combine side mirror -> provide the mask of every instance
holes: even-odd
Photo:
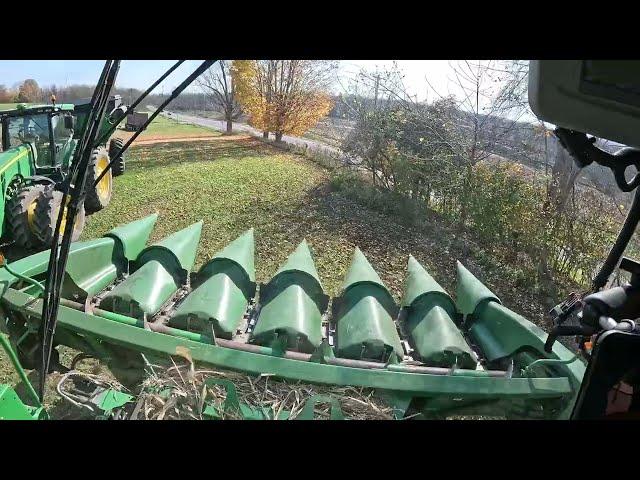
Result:
[[[70,130],[75,130],[76,122],[75,123],[76,118],[71,115],[68,115],[64,116],[64,125],[65,129]]]

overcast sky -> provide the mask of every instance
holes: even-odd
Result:
[[[396,65],[404,73],[404,83],[411,94],[417,96],[419,100],[432,100],[437,95],[456,94],[456,90],[449,80],[452,76],[451,61],[445,60],[395,60]],[[342,78],[347,78],[354,75],[361,69],[372,71],[379,69],[392,68],[394,60],[342,60],[340,64],[339,73]],[[429,83],[433,89],[429,87]]]

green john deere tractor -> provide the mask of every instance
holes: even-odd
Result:
[[[1,236],[24,250],[37,250],[50,245],[58,213],[63,206],[63,194],[53,186],[64,179],[67,174],[80,134],[85,126],[89,102],[76,104],[26,105],[19,104],[14,110],[0,111],[0,119],[2,135],[2,151],[0,155],[0,180],[4,194],[4,203],[0,211]],[[122,155],[96,186],[89,185],[83,209],[77,216],[74,227],[74,240],[79,237],[83,228],[86,214],[97,212],[109,204],[113,189],[112,176],[124,173],[125,163]],[[108,143],[94,148],[91,155],[89,180],[95,179],[104,171],[114,155],[123,145],[123,139],[113,137]],[[110,111],[116,111],[120,106],[120,96],[112,96],[110,100]],[[103,131],[110,127],[109,118],[104,118]]]

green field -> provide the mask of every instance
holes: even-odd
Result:
[[[116,226],[158,211],[159,218],[152,236],[153,241],[200,220],[205,221],[195,268],[212,257],[215,252],[250,227],[255,228],[257,281],[267,281],[304,237],[309,241],[325,291],[332,295],[337,294],[355,246],[359,246],[398,300],[402,291],[408,256],[411,252],[449,292],[455,293],[455,259],[465,263],[512,308],[537,321],[542,315],[526,288],[517,288],[505,280],[506,266],[487,263],[484,259],[486,252],[480,252],[470,240],[450,231],[435,218],[429,224],[428,230],[409,226],[398,219],[369,209],[333,190],[330,183],[330,173],[306,158],[276,149],[255,139],[162,143],[133,147],[128,159],[127,173],[115,179],[113,200],[107,209],[89,217],[82,238],[87,239],[101,235]]]
[[[0,111],[5,110],[9,110],[14,109],[17,104],[15,103],[0,103]]]
[[[156,212],[160,215],[150,241],[156,241],[201,219],[204,223],[195,269],[212,257],[215,252],[249,228],[255,228],[257,282],[266,282],[275,274],[279,266],[304,237],[309,242],[325,292],[336,296],[350,262],[354,247],[359,246],[397,299],[401,297],[408,256],[411,252],[449,293],[455,293],[455,260],[459,259],[475,273],[512,309],[538,323],[543,319],[539,303],[526,288],[514,287],[506,278],[507,267],[480,262],[482,253],[468,240],[448,230],[435,219],[424,229],[410,227],[387,215],[370,210],[330,189],[330,173],[304,157],[283,152],[257,140],[248,138],[239,141],[218,139],[213,141],[162,143],[132,147],[128,157],[126,173],[114,180],[114,196],[108,208],[87,218],[82,240],[98,237],[117,226]],[[47,403],[58,418],[77,414],[55,397],[55,386],[60,376],[54,373],[50,375]],[[15,383],[18,377],[0,352],[0,383]],[[76,352],[60,346],[62,362],[68,365]],[[105,372],[95,363],[90,362],[83,367],[93,372]],[[160,122],[157,132],[168,128]],[[35,372],[31,372],[32,382],[37,379]]]
[[[172,119],[164,116],[157,116],[154,120],[144,132],[140,135],[140,139],[165,136],[168,137],[187,137],[210,136],[218,136],[222,133],[212,129],[184,123],[179,123]]]

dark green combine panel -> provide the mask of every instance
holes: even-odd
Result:
[[[311,246],[304,240],[265,284],[256,285],[253,230],[248,230],[217,253],[197,271],[193,271],[202,227],[199,222],[175,233],[153,245],[146,245],[156,220],[155,215],[118,228],[99,239],[74,244],[68,262],[55,341],[102,359],[115,372],[143,370],[141,355],[187,356],[199,365],[318,384],[372,388],[398,408],[398,419],[415,411],[428,418],[462,415],[486,415],[510,418],[568,418],[585,369],[583,362],[558,342],[550,355],[544,353],[545,332],[508,308],[459,262],[455,301],[413,256],[409,256],[403,297],[398,304],[364,254],[357,247],[337,298],[328,298],[315,267]],[[16,352],[26,359],[39,324],[42,305],[37,288],[1,269],[3,316]],[[11,263],[12,271],[42,281],[47,267],[48,251]]]

